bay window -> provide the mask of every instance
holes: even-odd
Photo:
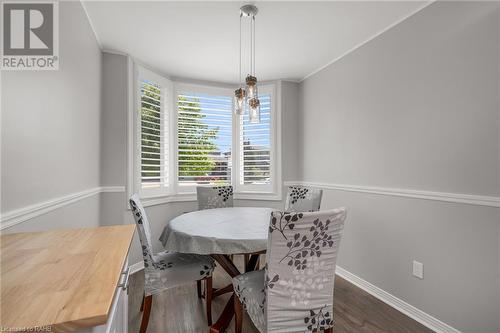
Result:
[[[168,195],[170,186],[169,167],[168,163],[170,154],[169,143],[169,106],[172,86],[170,81],[150,71],[143,68],[139,68],[137,74],[137,101],[136,105],[137,111],[135,115],[136,123],[135,142],[136,140],[136,178],[138,183],[137,190],[142,197],[148,197]]]
[[[140,67],[136,71],[135,89],[137,97],[135,115],[136,164],[134,189],[144,198],[159,198],[164,197],[168,200],[195,200],[196,186],[221,185],[234,185],[236,199],[280,199],[280,183],[278,166],[279,124],[275,85],[271,84],[259,86],[259,96],[261,103],[261,121],[257,124],[250,124],[247,111],[243,116],[234,115],[232,106],[234,89],[172,82]]]

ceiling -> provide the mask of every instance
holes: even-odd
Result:
[[[239,7],[244,3],[239,1],[212,2],[122,1],[85,1],[84,6],[103,50],[127,53],[139,61],[169,76],[220,82],[234,83],[238,81],[239,46]],[[255,2],[260,10],[256,18],[256,74],[261,81],[277,79],[300,80],[338,58],[424,7],[427,2],[399,1],[353,1],[335,2],[331,1],[313,2],[284,1],[274,2]],[[249,63],[248,56],[243,56],[244,75]],[[244,27],[248,26],[248,21],[243,21]],[[248,34],[244,32],[243,37],[248,39]],[[248,50],[245,42],[243,51]]]

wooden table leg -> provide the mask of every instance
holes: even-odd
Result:
[[[252,255],[251,255],[249,260],[246,265],[245,270],[247,272],[255,270],[259,259],[259,254],[254,254]]]
[[[241,274],[239,270],[238,269],[227,255],[215,254],[211,255],[230,276],[232,279],[236,276]]]
[[[219,333],[224,332],[224,331],[228,326],[234,315],[234,297],[235,297],[234,293],[233,293],[226,305],[222,313],[218,319],[216,323],[211,326],[209,332],[212,333]]]
[[[210,326],[210,333],[219,333],[223,332],[228,326],[231,321],[234,314],[234,301],[235,295],[232,288],[232,284],[222,288],[214,291],[214,297],[229,292],[233,292],[222,313],[218,319],[216,323]],[[241,274],[228,255],[216,254],[210,255],[215,259],[224,270],[228,273],[231,278]],[[250,271],[255,270],[259,258],[259,254],[252,254],[247,264],[246,263],[245,271]]]
[[[224,294],[231,292],[233,292],[233,288],[232,284],[231,284],[222,288],[216,289],[213,290],[213,297],[217,297]]]
[[[228,326],[234,315],[234,298],[235,296],[233,292],[230,298],[225,307],[222,313],[217,320],[217,322],[210,327],[210,333],[219,333],[223,332]],[[241,274],[238,269],[231,260],[229,256],[225,255],[217,254],[211,255],[219,264],[230,276],[232,278],[236,276]],[[220,294],[228,292],[232,292],[232,284],[218,290],[214,293]]]

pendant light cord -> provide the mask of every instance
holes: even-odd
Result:
[[[255,58],[256,53],[255,49],[256,43],[255,44],[256,39],[255,28],[255,16],[252,16],[252,26],[253,44],[252,50],[253,52],[253,74],[255,77],[256,69],[255,71],[256,63],[256,56]]]
[[[253,20],[251,21],[250,30],[250,73],[251,75],[255,74],[253,72],[253,33],[252,24]]]
[[[240,89],[242,86],[242,44],[242,13],[240,13],[239,28],[239,81]]]

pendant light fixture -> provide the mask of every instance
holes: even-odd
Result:
[[[250,4],[240,7],[240,30],[239,77],[240,87],[235,90],[234,103],[234,112],[239,115],[243,114],[246,106],[248,108],[249,114],[249,119],[250,123],[260,123],[260,101],[258,97],[257,77],[255,75],[255,17],[258,12],[258,8],[253,5]],[[242,65],[242,18],[250,18],[250,74],[247,75],[245,81],[246,85],[243,90],[241,79]]]
[[[245,110],[245,104],[244,106],[246,91],[242,87],[241,72],[242,74],[242,17],[242,13],[240,9],[239,35],[239,84],[239,88],[235,90],[234,100],[233,105],[235,114],[239,115],[243,115]]]

